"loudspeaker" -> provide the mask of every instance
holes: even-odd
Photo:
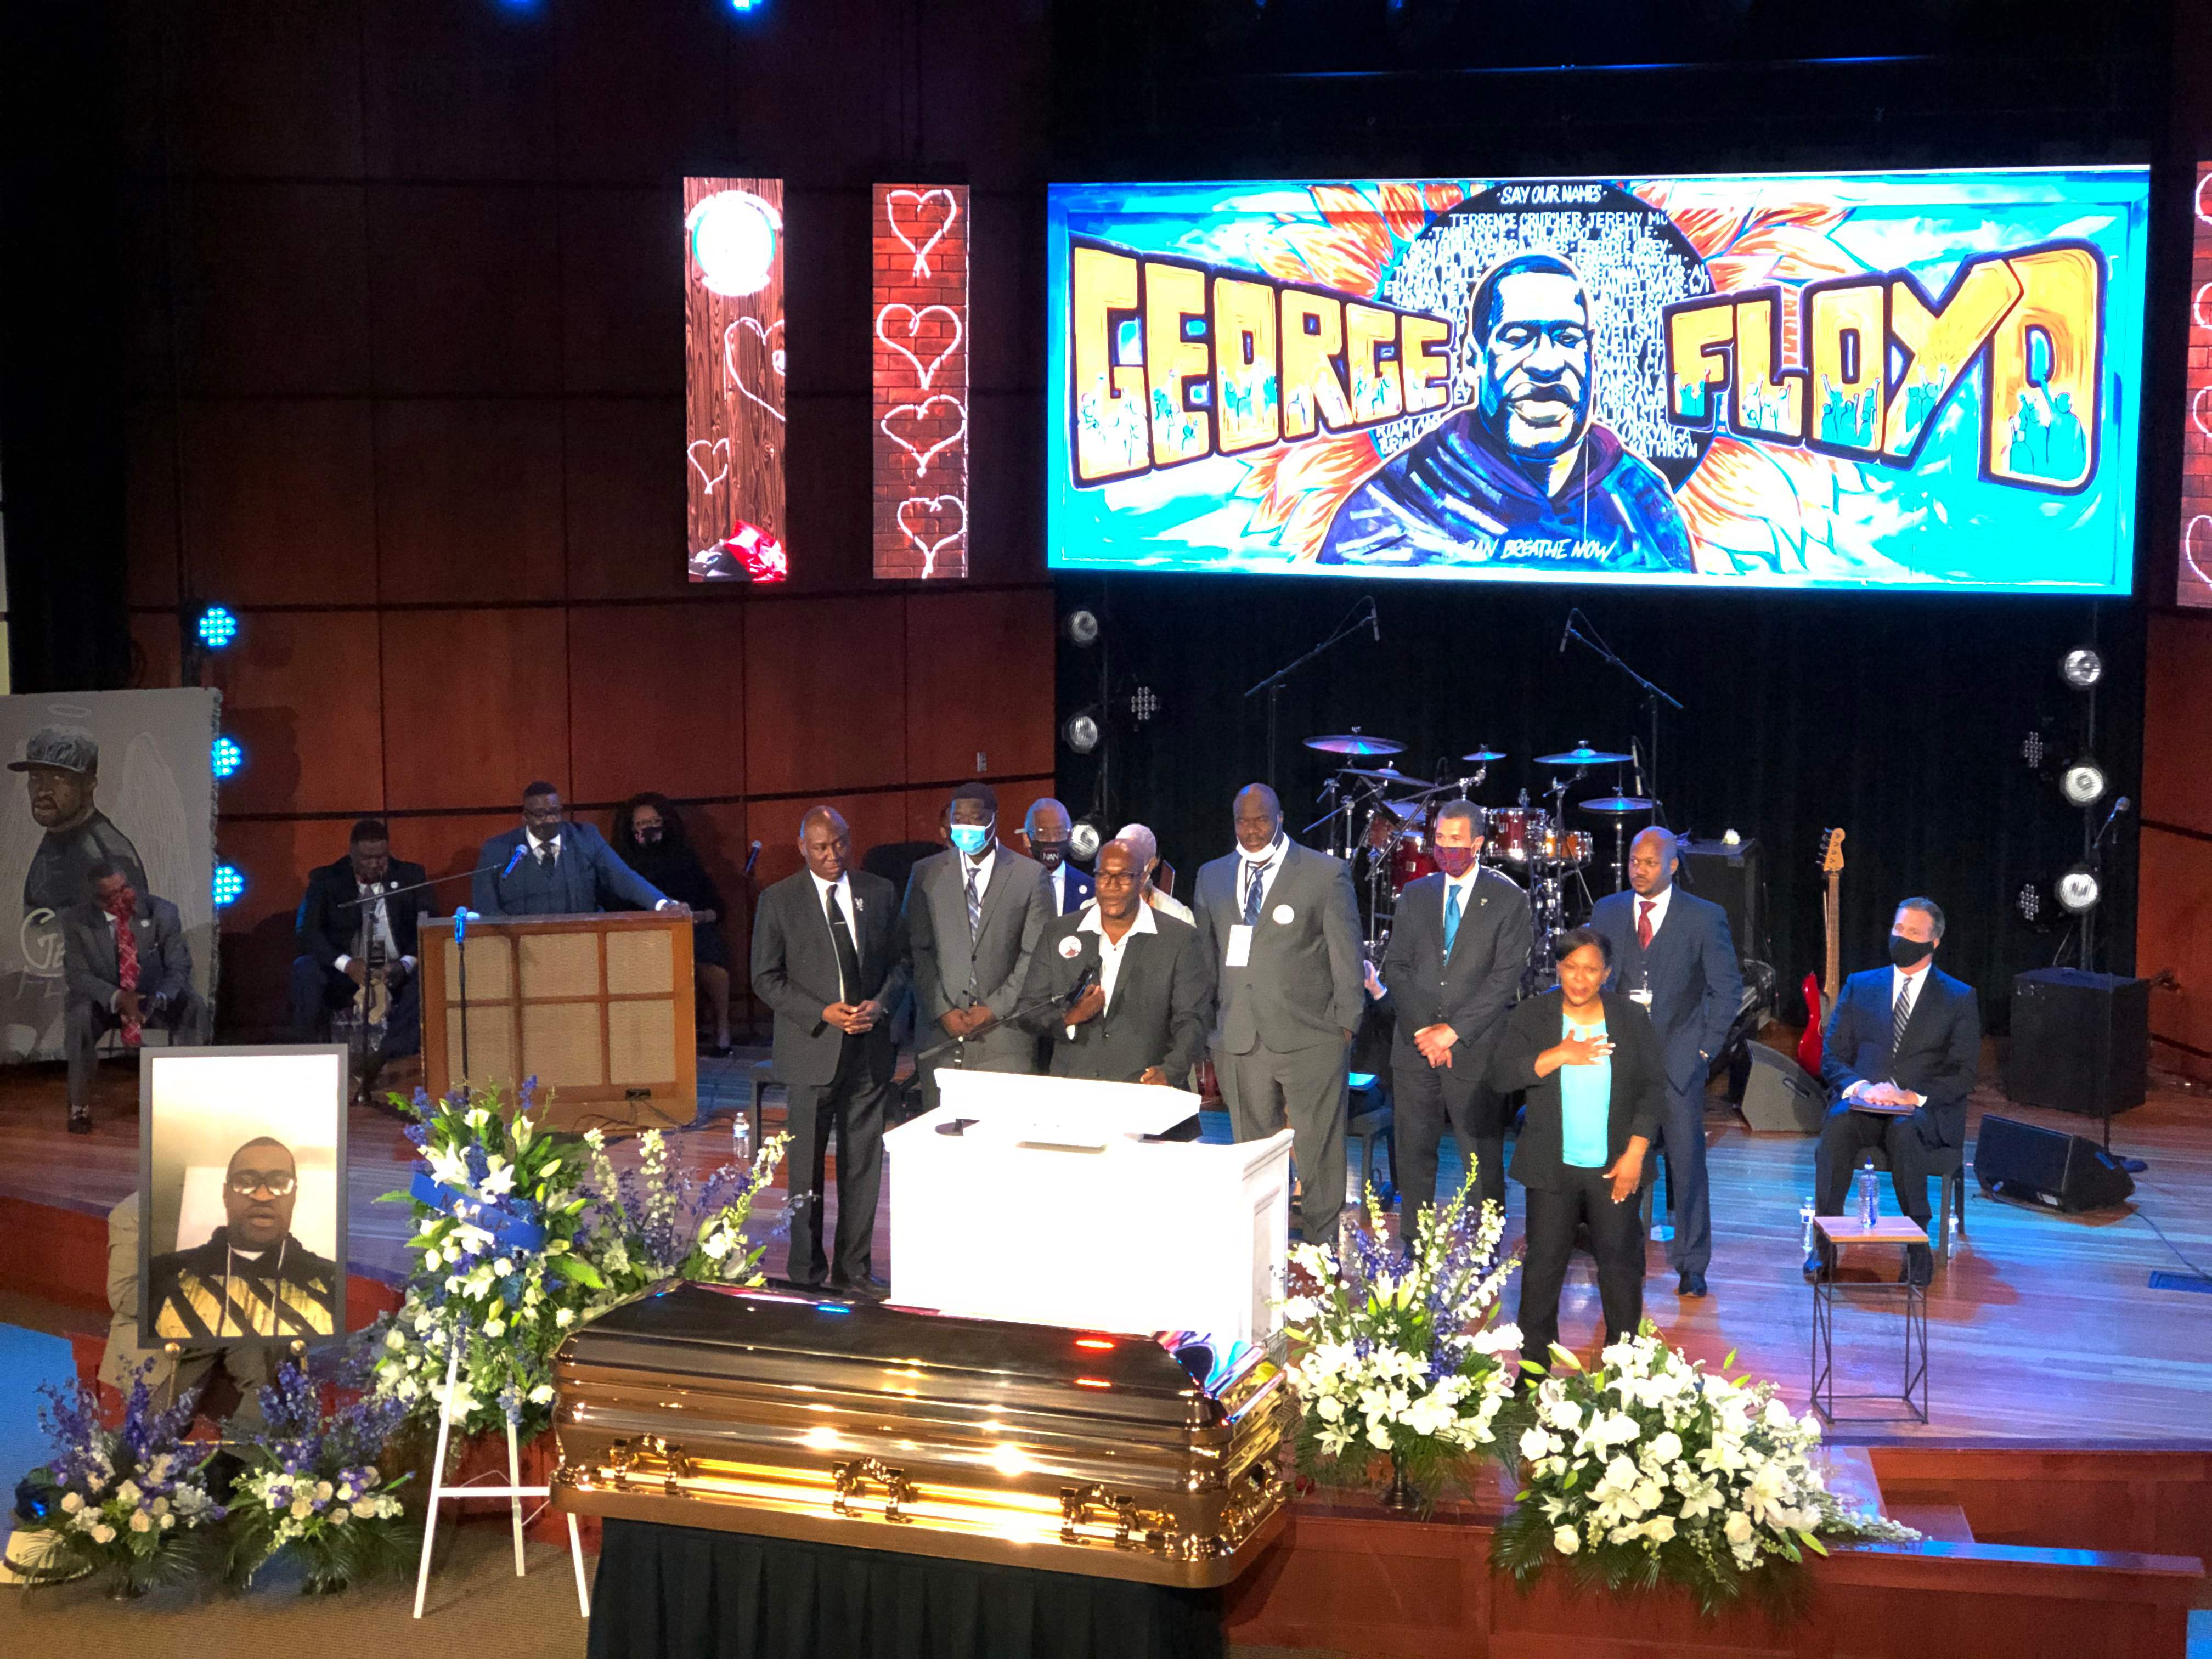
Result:
[[[1765,936],[1759,844],[1754,837],[1732,846],[1720,840],[1683,840],[1680,844],[1682,885],[1699,897],[1721,905],[1726,914],[1738,957],[1772,961]]]
[[[2014,981],[2009,1055],[2005,1073],[2005,1095],[2015,1103],[2100,1116],[2142,1104],[2147,1087],[2148,981],[2065,969],[2048,969],[2021,973]]]
[[[1974,1171],[1984,1193],[2041,1204],[2069,1213],[2117,1206],[2131,1195],[2135,1187],[2130,1173],[2089,1139],[1994,1115],[1983,1117],[1975,1148]]]
[[[1756,1133],[1818,1134],[1830,1104],[1825,1087],[1800,1067],[1791,1057],[1755,1041],[1745,1046],[1751,1062],[1741,1106],[1747,1127]]]

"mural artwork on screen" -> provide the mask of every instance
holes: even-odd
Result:
[[[1050,553],[1054,566],[1751,586],[1931,586],[2124,594],[2130,587],[2148,189],[2142,168],[1668,179],[1054,185],[1050,198]]]
[[[969,562],[968,421],[969,417],[968,190],[964,185],[877,185],[873,196],[873,568],[878,578],[930,579],[965,577]]]
[[[2180,514],[2181,534],[2175,602],[2185,606],[2212,608],[2212,161],[2200,162],[2194,196],[2191,311],[2185,378],[2188,409]]]
[[[786,579],[785,374],[782,184],[774,179],[686,178],[684,198],[686,392],[685,444],[689,575],[692,581],[779,582]]]

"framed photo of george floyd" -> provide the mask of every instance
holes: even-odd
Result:
[[[345,1331],[347,1048],[339,1043],[146,1050],[141,1061],[140,1342],[154,1349],[174,1342],[185,1351],[318,1340]]]

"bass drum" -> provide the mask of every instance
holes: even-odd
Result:
[[[1436,872],[1437,867],[1432,857],[1425,851],[1424,837],[1416,833],[1401,837],[1390,856],[1390,887],[1394,897],[1413,881]]]

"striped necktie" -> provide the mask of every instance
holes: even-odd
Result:
[[[1899,1048],[1912,1010],[1911,981],[1908,979],[1900,982],[1893,1009],[1893,1029],[1890,1053],[1893,1061]]]
[[[970,865],[966,871],[965,889],[967,910],[972,943],[980,932],[982,896],[977,881],[977,870]]]
[[[1263,879],[1267,860],[1246,863],[1246,888],[1243,915],[1243,926],[1256,927],[1263,896]]]

